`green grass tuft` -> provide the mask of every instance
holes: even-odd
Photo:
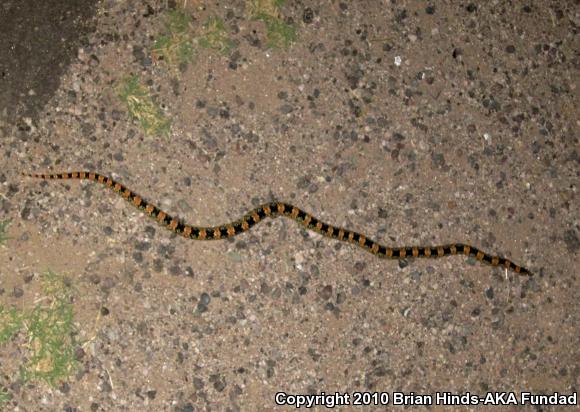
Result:
[[[297,37],[295,26],[290,25],[279,19],[276,19],[266,15],[258,15],[256,18],[263,21],[266,25],[267,33],[267,45],[272,48],[286,48],[296,41]]]
[[[11,395],[4,389],[0,389],[0,407],[9,400],[11,399]]]
[[[37,306],[29,316],[27,320],[27,332],[32,354],[27,363],[21,369],[21,374],[24,381],[35,379],[43,380],[53,386],[73,373],[76,366],[76,361],[74,355],[74,345],[72,335],[74,330],[72,304],[56,297],[50,306],[43,307]]]
[[[179,34],[183,33],[187,31],[191,28],[191,16],[182,11],[183,10],[175,9],[173,10],[169,10],[166,14],[166,24],[167,30],[171,33]]]
[[[263,21],[266,26],[267,38],[267,46],[271,48],[287,48],[297,40],[297,32],[294,26],[286,23],[282,18],[280,10],[284,3],[284,0],[248,0],[246,3],[250,14],[254,19]]]
[[[161,35],[156,40],[153,46],[152,51],[153,57],[157,59],[166,61],[170,66],[177,67],[180,65],[186,65],[194,61],[195,53],[191,40],[187,39],[182,39],[178,40],[174,37],[170,35]]]
[[[76,371],[77,363],[74,354],[77,343],[75,339],[76,331],[73,320],[73,308],[71,303],[73,289],[63,277],[49,271],[41,279],[45,297],[30,311],[18,311],[14,308],[7,310],[0,306],[0,344],[4,344],[14,336],[18,331],[23,330],[25,334],[27,345],[27,361],[20,367],[21,377],[24,382],[31,380],[40,380],[54,386],[67,379]],[[2,398],[10,397],[8,393],[0,391],[0,405]]]
[[[171,10],[165,14],[166,24],[166,33],[158,37],[155,41],[152,48],[152,56],[156,59],[166,61],[168,65],[178,68],[194,61],[195,53],[192,42],[190,38],[191,26],[191,17],[180,10]]]
[[[137,120],[143,130],[149,135],[169,135],[171,124],[170,120],[166,118],[162,111],[153,101],[148,91],[141,85],[137,76],[131,76],[122,81],[118,91],[118,95],[125,104],[131,117]]]
[[[11,238],[7,236],[7,229],[11,221],[9,219],[1,221],[0,222],[0,245],[5,244],[8,239],[10,239]]]
[[[6,309],[0,305],[0,344],[3,344],[10,340],[20,329],[22,325],[22,315],[14,308]]]
[[[228,36],[222,19],[218,17],[210,17],[204,25],[205,33],[198,38],[199,45],[204,48],[216,50],[222,54],[227,55],[235,45],[234,41],[229,38]]]

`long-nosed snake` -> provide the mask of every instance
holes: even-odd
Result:
[[[25,173],[24,176],[48,180],[57,179],[86,179],[103,184],[110,188],[139,209],[143,211],[168,229],[184,237],[197,240],[215,240],[231,237],[247,231],[262,220],[269,217],[285,216],[296,221],[311,230],[331,238],[355,244],[378,257],[392,259],[399,259],[420,257],[433,258],[462,254],[473,257],[479,261],[494,266],[502,266],[519,274],[532,275],[529,270],[501,256],[494,256],[468,244],[455,243],[436,246],[417,246],[387,247],[376,242],[362,234],[325,223],[295,206],[284,202],[274,201],[262,205],[252,210],[239,219],[225,224],[211,227],[202,227],[189,225],[173,217],[109,177],[98,173],[84,171],[47,174],[33,174]]]

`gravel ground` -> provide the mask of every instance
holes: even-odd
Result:
[[[580,371],[578,163],[578,10],[574,1],[512,2],[288,2],[278,10],[265,9],[271,20],[258,18],[251,2],[105,0],[71,20],[95,31],[64,43],[75,53],[60,71],[44,70],[56,89],[37,101],[28,91],[26,64],[2,67],[4,84],[22,80],[23,88],[3,93],[0,132],[0,221],[10,219],[9,238],[0,249],[0,306],[26,308],[42,299],[37,285],[47,269],[63,275],[74,285],[75,368],[69,379],[51,386],[40,380],[23,381],[19,371],[33,349],[23,329],[0,347],[0,387],[6,410],[126,411],[263,411],[275,409],[275,393],[305,394],[403,391],[419,394],[512,391],[572,393],[578,389]],[[250,209],[275,198],[291,202],[327,222],[358,231],[389,246],[465,242],[508,257],[533,271],[534,277],[522,276],[460,257],[395,261],[381,260],[359,248],[308,232],[289,219],[270,220],[232,239],[209,242],[188,241],[159,226],[111,192],[91,182],[44,182],[19,176],[21,172],[58,172],[89,169],[112,176],[168,212],[196,225],[215,225],[236,219]],[[145,96],[136,114],[125,92],[129,79],[136,79]],[[290,46],[274,42],[270,27],[294,27],[296,36]],[[557,408],[511,405],[501,410],[551,410]],[[169,16],[187,16],[187,24],[178,30]],[[388,410],[386,406],[345,407],[341,410]],[[162,40],[182,42],[175,48],[160,49]],[[431,411],[454,410],[446,406],[431,406]]]

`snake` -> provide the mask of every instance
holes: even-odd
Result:
[[[80,171],[76,172],[50,173],[22,173],[23,176],[48,180],[84,179],[99,183],[107,187],[166,228],[186,238],[196,240],[216,240],[228,238],[244,233],[263,220],[282,216],[296,221],[307,229],[333,239],[354,244],[380,258],[401,260],[409,258],[437,258],[456,255],[463,255],[475,258],[478,261],[496,267],[503,267],[521,275],[534,275],[528,269],[513,262],[505,257],[493,255],[469,244],[462,243],[428,246],[411,246],[387,247],[371,239],[365,235],[354,231],[334,226],[324,222],[314,216],[291,204],[280,201],[271,201],[253,209],[237,220],[216,226],[206,227],[190,225],[170,215],[109,176],[89,171]]]

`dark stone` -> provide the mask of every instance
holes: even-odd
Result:
[[[492,287],[490,287],[486,289],[485,292],[486,297],[491,300],[494,298],[494,292]]]
[[[309,24],[313,22],[314,18],[314,13],[312,9],[308,7],[304,9],[302,19],[305,24]]]

